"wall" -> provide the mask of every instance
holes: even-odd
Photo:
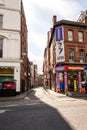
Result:
[[[4,5],[0,6],[0,14],[3,15],[3,29],[9,29],[16,30],[20,31],[20,19],[21,21],[20,16],[20,8],[21,10],[20,6],[21,8],[20,2],[21,4],[21,0],[13,0],[15,1],[9,0],[4,0]]]
[[[21,52],[20,47],[20,43],[21,45],[20,40],[20,34],[16,32],[11,31],[7,31],[1,30],[0,32],[0,36],[4,38],[3,49],[3,58],[6,59],[20,59],[20,50]]]
[[[71,48],[75,50],[75,63],[79,63],[80,59],[78,58],[80,58],[79,55],[79,51],[80,49],[84,49],[86,54],[87,52],[87,35],[86,28],[79,27],[75,27],[65,26],[64,29],[64,38],[65,50],[68,50],[66,51],[65,52],[65,59],[66,57],[65,61],[68,62],[69,62],[69,48]],[[69,29],[73,30],[74,34],[74,40],[71,42],[68,41],[68,31]],[[84,41],[80,43],[79,41],[78,43],[78,31],[82,31],[83,32],[84,40]],[[86,60],[87,62],[87,57]]]

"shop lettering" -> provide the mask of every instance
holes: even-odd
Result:
[[[83,70],[85,68],[81,67],[72,67],[68,66],[68,69],[77,70]]]

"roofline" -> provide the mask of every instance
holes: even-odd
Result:
[[[57,24],[53,25],[56,27],[56,26],[65,25],[78,26],[87,27],[87,24],[74,21],[66,20],[61,20],[55,23]]]
[[[51,39],[50,39],[48,47],[49,46],[50,47],[52,39],[53,39],[53,36],[55,28],[62,25],[74,26],[79,27],[87,27],[87,24],[74,21],[66,20],[61,20],[57,22],[55,23],[57,24],[54,24],[51,35]]]

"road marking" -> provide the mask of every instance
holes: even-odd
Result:
[[[23,98],[29,100],[31,99],[28,97]]]
[[[4,107],[13,107],[18,106],[20,105],[14,104],[12,105],[7,105]]]
[[[5,111],[7,110],[0,110],[0,114],[3,113],[7,112]]]

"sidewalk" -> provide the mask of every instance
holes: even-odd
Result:
[[[15,101],[25,98],[26,95],[32,91],[32,89],[31,89],[27,91],[18,95],[14,96],[12,96],[0,97],[0,102],[10,101],[14,101],[15,99]]]
[[[44,91],[49,94],[59,97],[66,97],[66,95],[61,93],[58,93],[52,90],[48,89],[47,89],[44,87],[43,86]]]
[[[48,89],[47,89],[43,87],[43,88],[45,91],[46,92],[49,94],[50,94],[60,97],[66,97],[79,98],[87,98],[87,94],[79,92],[67,92],[66,94],[58,93],[52,90]]]

